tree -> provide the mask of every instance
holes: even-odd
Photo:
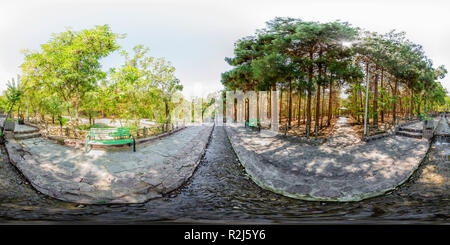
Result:
[[[9,108],[6,117],[1,128],[1,137],[3,137],[5,124],[8,119],[9,115],[10,117],[11,112],[15,105],[20,99],[24,92],[24,90],[21,84],[20,80],[20,76],[18,76],[17,80],[17,84],[14,79],[13,77],[12,80],[7,82],[7,89],[5,93],[6,103],[6,108],[10,107]]]
[[[335,70],[330,70],[329,66],[333,63],[345,62],[341,69],[352,68],[348,61],[351,54],[342,48],[342,40],[353,40],[357,32],[346,23],[335,22],[322,24],[315,22],[305,22],[299,19],[287,18],[277,18],[268,22],[266,28],[258,31],[255,37],[250,36],[239,40],[235,46],[235,57],[225,59],[230,65],[235,66],[232,70],[222,74],[222,82],[228,89],[258,89],[271,87],[274,91],[277,84],[282,88],[288,88],[288,126],[291,126],[292,116],[292,94],[293,88],[300,90],[307,90],[307,124],[309,129],[311,123],[311,101],[313,91],[317,91],[316,102],[316,125],[320,114],[320,86],[325,90],[324,86],[331,83],[332,72],[339,72]]]
[[[80,106],[81,101],[85,95],[96,87],[98,81],[107,75],[101,70],[100,59],[108,55],[119,48],[116,41],[123,36],[112,33],[108,25],[103,26],[95,26],[95,28],[83,30],[77,32],[70,29],[64,32],[53,34],[52,38],[45,44],[41,45],[41,51],[37,52],[25,51],[25,63],[22,65],[24,73],[31,72],[40,79],[43,85],[50,91],[54,92],[63,101],[70,103],[75,112],[75,122],[74,126],[78,127]]]
[[[180,80],[176,78],[169,78],[173,75],[172,74],[166,70],[165,73],[169,75],[170,73],[170,76],[157,76],[161,79],[157,79],[156,82],[159,89],[161,90],[162,94],[162,99],[164,103],[165,109],[166,119],[166,123],[168,126],[171,122],[171,119],[170,112],[173,106],[172,98],[176,91],[180,91],[183,89],[183,85],[181,85]]]
[[[446,72],[444,67],[433,69],[431,61],[425,55],[421,46],[406,39],[404,32],[392,32],[382,35],[367,31],[363,32],[345,22],[334,22],[324,23],[303,21],[299,19],[278,17],[266,23],[266,27],[256,31],[255,35],[239,39],[235,44],[234,57],[224,59],[234,68],[222,74],[222,82],[227,90],[241,89],[245,91],[272,88],[272,90],[281,89],[281,98],[288,90],[287,125],[291,126],[292,115],[293,91],[297,89],[299,125],[300,121],[301,99],[303,92],[306,92],[306,126],[308,135],[311,127],[312,115],[314,110],[316,128],[321,128],[324,116],[328,115],[327,126],[330,126],[333,113],[333,101],[337,107],[338,100],[334,99],[334,90],[344,86],[348,87],[347,91],[350,95],[346,103],[352,114],[359,122],[364,109],[363,101],[369,98],[368,113],[374,125],[378,125],[380,111],[382,123],[386,112],[391,110],[394,121],[399,106],[402,112],[408,109],[410,116],[415,112],[420,113],[422,104],[431,101],[430,97],[437,96],[436,101],[441,101],[439,87],[436,82],[438,78],[442,79]],[[370,87],[368,95],[362,93],[364,85],[364,77],[370,78]],[[280,117],[287,114],[281,108],[285,100],[281,99],[280,108]],[[324,105],[328,91],[328,110]],[[313,96],[315,101],[313,107]]]
[[[64,108],[63,103],[58,97],[54,96],[50,96],[50,97],[43,98],[41,105],[42,109],[46,112],[50,114],[52,118],[52,122],[54,125],[55,121],[55,118],[58,118],[56,117],[61,116],[61,112],[62,114]]]

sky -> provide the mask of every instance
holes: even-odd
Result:
[[[77,30],[91,28],[97,25],[108,24],[115,33],[126,34],[126,38],[118,41],[121,47],[130,52],[135,45],[142,44],[150,49],[149,55],[156,57],[165,57],[176,69],[175,74],[184,86],[183,95],[188,99],[197,96],[203,96],[223,88],[220,82],[222,72],[232,69],[223,59],[233,56],[234,43],[240,38],[254,34],[256,30],[265,27],[264,23],[277,17],[288,17],[299,18],[303,20],[324,22],[337,20],[346,21],[357,27],[380,33],[385,33],[393,29],[406,32],[408,39],[423,46],[426,54],[433,62],[435,67],[443,64],[450,72],[450,1],[442,0],[415,1],[411,0],[386,1],[322,0],[306,1],[270,0],[211,1],[201,0],[149,0],[145,1],[131,0],[39,0],[32,1],[18,0],[0,0],[0,91],[6,90],[6,82],[20,74],[20,67],[24,57],[22,50],[39,50],[41,45],[49,40],[52,34],[62,32],[68,27]],[[123,58],[116,52],[101,60],[103,70],[123,64]],[[450,73],[440,82],[450,92]]]

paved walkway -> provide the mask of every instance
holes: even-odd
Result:
[[[340,117],[337,121],[333,131],[326,141],[325,144],[329,147],[344,147],[354,145],[362,142],[352,129],[350,123],[349,125],[347,117]]]
[[[72,147],[60,145],[42,138],[36,138],[19,141],[10,139],[7,148],[11,160],[30,181],[35,188],[43,193],[62,200],[81,203],[140,203],[152,198],[159,197],[181,186],[193,173],[203,153],[212,130],[212,124],[202,126],[192,126],[166,137],[142,144],[136,145],[136,153],[129,147],[111,147],[99,149],[93,149],[87,153]]]
[[[262,131],[261,133],[250,131],[242,127],[232,126],[226,126],[228,136],[237,155],[247,172],[257,184],[264,188],[290,197],[307,200],[324,201],[357,201],[382,194],[393,189],[407,180],[416,169],[428,150],[429,144],[427,140],[410,138],[399,136],[393,136],[366,143],[356,140],[347,127],[345,119],[340,119],[336,128],[329,141],[319,146],[314,146],[302,143],[291,142],[280,136],[273,136]]]

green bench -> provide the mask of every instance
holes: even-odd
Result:
[[[250,118],[248,122],[245,122],[245,126],[248,127],[246,126],[253,128],[257,128],[255,129],[260,130],[260,124],[258,119],[254,118]]]
[[[122,127],[120,128],[91,128],[90,133],[86,137],[86,153],[88,150],[88,145],[113,145],[128,144],[130,147],[132,142],[133,146],[133,151],[136,152],[135,142],[135,138],[130,132],[129,128]]]

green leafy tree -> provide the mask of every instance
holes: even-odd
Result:
[[[116,42],[122,36],[112,33],[109,25],[104,25],[89,29],[78,31],[69,30],[53,35],[49,41],[41,46],[41,52],[26,51],[24,67],[23,71],[28,72],[32,71],[34,75],[40,79],[43,85],[50,91],[54,92],[62,100],[70,104],[75,113],[75,122],[74,126],[78,127],[79,119],[80,104],[84,96],[89,92],[95,89],[98,80],[104,78],[106,74],[101,70],[100,59],[108,55],[119,48]]]
[[[16,82],[13,77],[12,80],[7,82],[7,89],[5,93],[6,104],[6,108],[10,107],[7,111],[6,117],[1,128],[1,136],[3,136],[4,127],[6,122],[12,111],[15,105],[20,99],[24,92],[24,90],[21,84],[20,80],[20,76],[18,76],[17,82]]]

